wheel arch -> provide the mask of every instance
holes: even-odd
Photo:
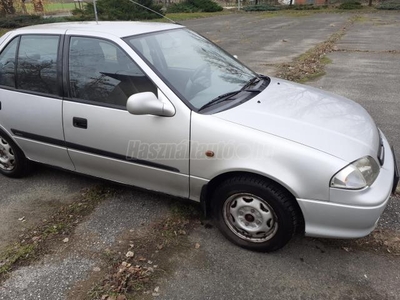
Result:
[[[21,148],[18,144],[16,140],[14,138],[12,134],[4,127],[0,124],[0,134],[1,132],[4,136],[5,135],[9,138],[20,148]]]
[[[5,135],[13,141],[19,149],[20,150],[25,154],[18,142],[17,142],[12,134],[4,127],[0,124],[0,133],[1,133]]]
[[[304,216],[300,207],[296,199],[294,192],[276,180],[271,178],[264,175],[246,171],[232,171],[224,173],[218,175],[209,181],[207,184],[203,186],[201,191],[200,202],[203,209],[205,215],[209,218],[212,214],[212,196],[214,192],[219,185],[226,180],[233,177],[246,175],[249,176],[261,178],[272,183],[276,185],[287,193],[291,197],[293,202],[296,206],[298,214],[301,219],[302,226],[300,230],[304,230]]]

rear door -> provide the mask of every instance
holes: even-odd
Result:
[[[62,96],[61,89],[62,85],[61,70],[62,62],[61,58],[62,40],[61,35],[55,34],[24,34],[15,36],[15,33],[4,45],[0,55],[0,126],[13,137],[29,159],[71,170],[75,169],[68,155],[65,145],[62,123]]]
[[[63,118],[66,144],[77,171],[131,185],[184,197],[189,197],[189,134],[190,112],[178,110],[173,117],[165,117],[149,115],[132,115],[126,109],[127,98],[133,94],[143,92],[153,92],[161,101],[169,101],[159,87],[128,54],[131,50],[122,40],[114,38],[106,39],[93,36],[85,36],[71,32],[67,38],[64,51],[68,54],[64,63],[66,75],[67,96],[64,102]]]

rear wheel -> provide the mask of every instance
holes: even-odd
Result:
[[[254,176],[236,176],[222,183],[216,190],[214,194],[213,201],[214,216],[218,227],[224,235],[232,242],[240,246],[251,250],[267,252],[276,250],[286,245],[295,233],[299,223],[299,213],[297,204],[293,196],[279,186],[260,177]]]
[[[28,162],[24,154],[14,142],[7,135],[0,131],[0,173],[6,176],[16,178],[21,177],[26,174],[28,167]]]

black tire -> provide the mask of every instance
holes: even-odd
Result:
[[[215,191],[212,198],[213,214],[218,228],[226,238],[238,246],[255,251],[266,252],[276,251],[286,245],[294,235],[300,224],[301,217],[298,205],[296,201],[292,195],[278,185],[263,178],[256,176],[243,175],[230,178],[222,183]],[[246,231],[248,229],[256,231],[260,229],[261,225],[263,229],[268,228],[269,231],[262,231],[252,234]],[[232,210],[237,211],[236,220],[233,215]],[[255,209],[252,207],[259,207],[259,210]],[[272,219],[268,219],[269,214]]]
[[[0,157],[6,155],[8,152],[14,155],[14,159],[12,163],[13,165],[12,170],[9,163],[8,167],[0,162],[0,173],[8,177],[14,178],[18,178],[22,177],[26,175],[29,169],[29,163],[21,149],[17,146],[15,142],[5,133],[0,129]],[[5,149],[3,145],[9,145],[10,149]]]

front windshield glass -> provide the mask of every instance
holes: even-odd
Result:
[[[127,38],[126,41],[155,69],[158,74],[162,76],[168,85],[193,107],[198,109],[217,97],[231,92],[240,90],[246,83],[257,75],[234,58],[206,39],[195,33],[186,29],[173,30],[153,33],[137,36]]]

